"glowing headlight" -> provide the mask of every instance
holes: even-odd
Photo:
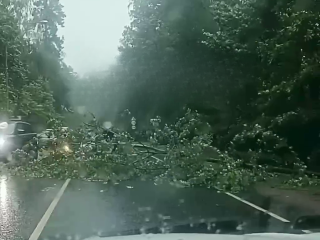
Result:
[[[65,145],[63,148],[65,152],[71,152],[71,151],[68,145]]]
[[[5,139],[4,138],[0,138],[0,147],[4,147],[3,146],[5,143]]]

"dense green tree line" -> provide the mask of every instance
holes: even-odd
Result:
[[[269,177],[270,172],[295,173],[289,182],[300,186],[318,182],[308,176],[313,174],[305,170],[319,171],[320,143],[319,94],[319,46],[320,42],[319,7],[316,0],[132,0],[128,7],[132,22],[124,29],[119,48],[119,56],[116,64],[103,73],[92,74],[80,79],[63,63],[62,52],[63,41],[57,35],[57,26],[63,26],[64,14],[58,0],[29,1],[27,5],[3,0],[1,20],[11,24],[11,28],[0,27],[3,32],[0,44],[8,49],[9,98],[12,110],[29,113],[37,112],[53,113],[66,103],[67,90],[66,85],[71,85],[70,102],[76,114],[68,116],[68,121],[80,126],[67,130],[61,128],[62,122],[51,120],[56,138],[54,144],[47,146],[53,153],[40,161],[31,160],[27,164],[14,169],[15,173],[36,177],[73,178],[96,180],[120,180],[136,177],[166,179],[183,182],[188,186],[202,184],[236,191],[249,184]],[[111,121],[117,126],[114,138],[107,140],[104,121]],[[134,130],[129,122],[133,116],[137,119],[137,130],[147,130],[143,138]],[[6,71],[2,70],[1,94],[6,95]],[[82,124],[79,114],[90,116],[91,122]],[[148,144],[133,147],[137,142],[137,136]],[[5,69],[5,56],[1,54],[1,66]],[[1,108],[5,109],[5,102],[2,97]],[[41,94],[33,94],[41,88]],[[33,27],[29,32],[30,22]]]
[[[252,163],[263,163],[292,168],[297,163],[305,163],[311,169],[315,170],[319,164],[319,86],[319,7],[315,0],[272,0],[268,1],[254,0],[230,0],[224,1],[186,0],[131,0],[129,7],[131,24],[124,29],[120,50],[116,73],[105,76],[105,85],[104,96],[97,101],[113,102],[117,109],[129,109],[139,121],[159,115],[167,121],[173,121],[185,106],[203,113],[211,124],[213,137],[213,145],[224,151],[228,151],[231,156]],[[122,97],[112,98],[112,92],[115,88]],[[112,84],[107,80],[112,78],[117,80]]]
[[[0,68],[1,102],[0,106],[2,115],[12,116],[13,115],[21,115],[25,117],[35,116],[47,120],[55,116],[57,112],[61,112],[61,105],[67,106],[67,82],[72,76],[72,70],[64,64],[62,55],[63,45],[63,40],[58,35],[58,28],[63,26],[65,16],[61,5],[58,0],[0,0]]]

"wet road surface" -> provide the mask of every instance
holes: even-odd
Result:
[[[20,178],[14,178],[0,177],[0,239],[7,240],[15,239],[13,240],[28,239],[31,234],[52,201],[55,197],[59,189],[63,183],[63,181],[53,180],[28,180]]]
[[[284,222],[215,189],[197,188],[184,188],[168,184],[156,185],[152,182],[137,181],[123,182],[119,184],[96,182],[86,182],[75,180],[71,180],[38,239],[45,239],[57,236],[61,239],[71,239],[63,236],[70,236],[81,239],[95,235],[104,235],[126,231],[134,229],[141,230],[152,227],[173,227],[183,224],[190,225],[211,220],[232,220],[245,224],[238,225],[242,233],[255,232],[291,232],[290,223]],[[31,180],[2,177],[0,181],[0,223],[1,239],[9,240],[14,239],[28,239],[60,189],[64,182],[56,180],[35,179]],[[293,222],[297,216],[310,214],[299,209],[284,205],[261,196],[253,191],[237,195],[248,201]]]

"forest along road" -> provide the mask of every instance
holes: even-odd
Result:
[[[1,239],[9,240],[14,239],[27,239],[34,240],[55,237],[59,239],[81,239],[95,235],[104,235],[136,229],[137,231],[152,227],[175,227],[182,224],[190,226],[194,223],[211,220],[224,221],[235,221],[245,223],[238,225],[238,230],[245,232],[291,232],[290,227],[291,222],[298,216],[307,214],[297,209],[274,202],[270,199],[263,198],[255,193],[244,193],[242,198],[213,189],[199,188],[183,188],[169,184],[156,185],[152,182],[138,181],[130,181],[118,183],[88,182],[76,180],[69,180],[65,181],[38,179],[29,180],[13,177],[2,177],[0,181],[0,223]],[[249,198],[256,203],[243,201]],[[270,211],[266,215],[265,210]]]

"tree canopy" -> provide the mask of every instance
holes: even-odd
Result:
[[[72,75],[69,68],[64,64],[62,56],[62,46],[63,40],[57,35],[58,27],[63,25],[64,18],[65,16],[59,1],[38,1],[32,0],[26,1],[18,0],[20,1],[1,0],[0,5],[1,16],[0,19],[1,24],[0,28],[1,34],[0,45],[1,83],[2,101],[1,108],[2,112],[8,115],[21,115],[25,116],[36,115],[47,120],[58,112],[61,112],[61,105],[68,105],[66,95],[68,91],[67,84]]]
[[[189,1],[147,0],[147,1],[131,0],[129,7],[131,24],[125,28],[119,49],[120,53],[118,64],[112,73],[106,75],[105,79],[116,79],[112,85],[109,81],[104,81],[108,89],[117,89],[123,98],[118,98],[115,104],[120,110],[129,109],[141,122],[147,117],[162,116],[164,120],[172,121],[181,113],[180,109],[187,107],[205,114],[212,127],[216,143],[220,148],[227,149],[233,137],[251,130],[258,124],[266,132],[270,131],[286,142],[288,148],[292,148],[304,162],[310,165],[313,160],[308,160],[313,151],[317,151],[318,140],[317,103],[319,99],[317,79],[319,64],[318,57],[319,33],[318,18],[319,8],[315,1],[286,0],[276,1],[238,0],[218,1],[207,1],[203,0]],[[113,98],[109,93],[101,97],[96,97],[97,101],[112,102]],[[248,145],[246,151],[255,146]]]
[[[139,130],[151,131],[153,141],[168,143],[168,157],[160,163],[147,161],[135,168],[145,171],[157,168],[159,176],[165,175],[190,181],[212,183],[247,181],[244,175],[265,177],[269,167],[293,170],[301,180],[305,180],[306,169],[320,171],[319,156],[320,145],[319,84],[320,71],[319,58],[320,35],[319,16],[320,8],[315,0],[131,0],[128,9],[132,21],[125,28],[120,42],[118,62],[105,73],[80,79],[75,78],[72,71],[62,61],[63,40],[57,36],[57,27],[63,25],[64,14],[58,0],[29,1],[26,6],[3,0],[1,7],[1,49],[8,48],[9,101],[11,107],[23,111],[29,108],[48,113],[68,104],[65,97],[68,90],[66,82],[70,80],[75,87],[71,92],[71,104],[80,115],[79,105],[98,115],[96,121],[112,120],[119,127],[125,109],[129,109],[131,115],[137,119]],[[214,149],[213,162],[198,162],[192,152],[202,151],[209,146]],[[125,160],[115,156],[102,161],[115,164],[123,165]],[[135,131],[123,128],[127,141],[134,142]],[[32,35],[38,36],[34,41],[29,33],[23,34],[29,23],[33,24]],[[2,71],[0,92],[5,95],[5,71]],[[161,116],[160,128],[150,125],[150,119],[157,119]],[[31,93],[35,88],[49,89],[36,96]],[[5,55],[1,54],[1,67],[5,70]],[[170,164],[177,167],[177,172],[167,171]],[[27,16],[26,11],[31,11],[31,21]],[[201,180],[194,180],[194,176],[201,176]],[[196,118],[198,126],[191,124]],[[3,101],[1,108],[6,109]],[[40,107],[39,102],[46,104]],[[158,170],[161,164],[163,171]]]

